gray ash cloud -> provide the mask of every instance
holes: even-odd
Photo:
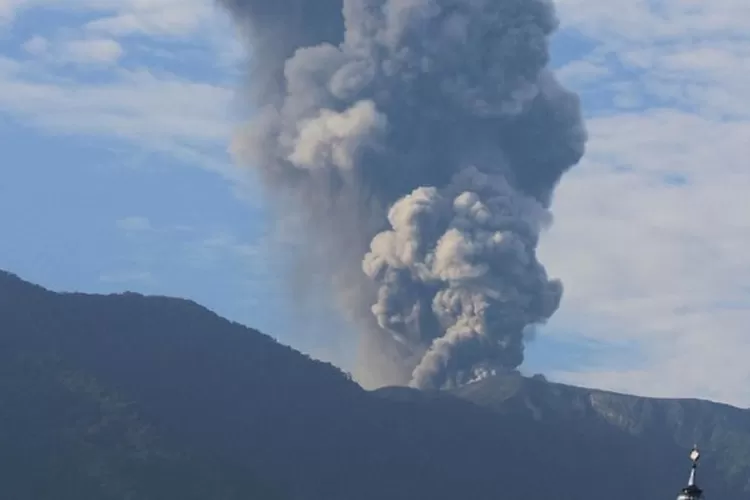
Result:
[[[562,295],[562,283],[549,277],[535,255],[540,233],[551,221],[550,204],[556,183],[583,155],[586,138],[578,97],[560,86],[548,68],[548,38],[558,25],[552,4],[543,0],[222,0],[247,37],[251,68],[247,91],[256,110],[234,145],[243,162],[257,170],[279,215],[304,219],[304,243],[299,272],[314,268],[330,271],[341,307],[357,321],[363,334],[367,367],[381,383],[407,383],[420,388],[437,388],[460,384],[498,369],[514,369],[522,363],[526,333],[555,313]]]

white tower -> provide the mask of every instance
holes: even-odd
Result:
[[[690,458],[692,462],[691,470],[688,485],[682,489],[681,493],[678,495],[677,500],[703,500],[703,492],[696,484],[696,473],[698,461],[700,457],[700,454],[696,445],[692,450],[690,454]]]

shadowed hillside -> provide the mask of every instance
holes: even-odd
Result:
[[[705,458],[700,479],[713,498],[741,498],[748,494],[748,412],[706,402],[645,400],[512,377],[495,378],[448,393],[424,393],[398,387],[366,392],[333,366],[313,360],[253,330],[225,320],[194,303],[178,299],[127,294],[104,296],[53,293],[0,271],[0,465],[9,478],[0,482],[0,499],[188,499],[385,500],[524,499],[616,500],[673,498],[687,477],[687,452],[694,438],[718,450]]]
[[[454,390],[455,395],[505,414],[523,415],[538,421],[556,421],[587,426],[600,426],[637,437],[659,440],[666,439],[685,448],[699,442],[702,450],[706,451],[712,463],[721,470],[720,477],[738,489],[750,494],[750,410],[694,399],[663,399],[639,397],[548,382],[539,377],[529,378],[515,375],[488,379]]]

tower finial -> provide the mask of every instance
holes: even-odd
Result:
[[[700,457],[700,452],[699,452],[697,444],[695,444],[691,451],[690,456],[691,461],[696,465]]]
[[[696,474],[698,462],[700,458],[700,453],[696,444],[691,451],[689,455],[692,463],[690,476],[687,487],[683,488],[682,491],[678,497],[678,500],[698,500],[702,499],[702,491],[696,484]]]

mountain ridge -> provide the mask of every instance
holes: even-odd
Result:
[[[637,403],[614,412],[638,425],[618,427],[591,410],[591,390],[514,376],[490,378],[449,392],[421,392],[401,387],[365,391],[335,366],[315,360],[259,332],[227,320],[190,300],[130,293],[102,295],[50,291],[0,271],[0,401],[17,401],[12,414],[0,414],[0,429],[20,429],[0,436],[10,441],[46,430],[46,463],[75,455],[92,470],[108,471],[103,483],[92,481],[90,471],[75,469],[70,475],[100,498],[128,498],[121,492],[136,491],[140,498],[160,498],[156,491],[178,492],[153,471],[166,470],[196,491],[225,491],[198,498],[275,498],[290,500],[452,499],[467,496],[490,500],[505,494],[520,500],[555,498],[594,500],[605,490],[611,500],[675,495],[686,479],[686,443],[696,437],[710,450],[701,468],[705,488],[714,495],[746,495],[750,490],[747,433],[740,417],[726,415],[722,406],[706,402],[711,414],[697,414],[689,401],[677,400],[687,415],[675,429],[661,422],[661,401],[629,396]],[[29,493],[18,481],[13,489],[0,483],[0,496],[11,498],[76,498]],[[60,477],[17,466],[53,491]],[[0,449],[0,463],[14,463],[7,449],[24,449],[19,443]],[[111,428],[109,440],[91,445],[90,436]],[[38,409],[54,399],[61,410],[49,416]],[[724,447],[730,448],[734,469],[722,462]],[[138,441],[134,436],[153,435],[153,440]],[[119,423],[110,428],[98,420]]]

